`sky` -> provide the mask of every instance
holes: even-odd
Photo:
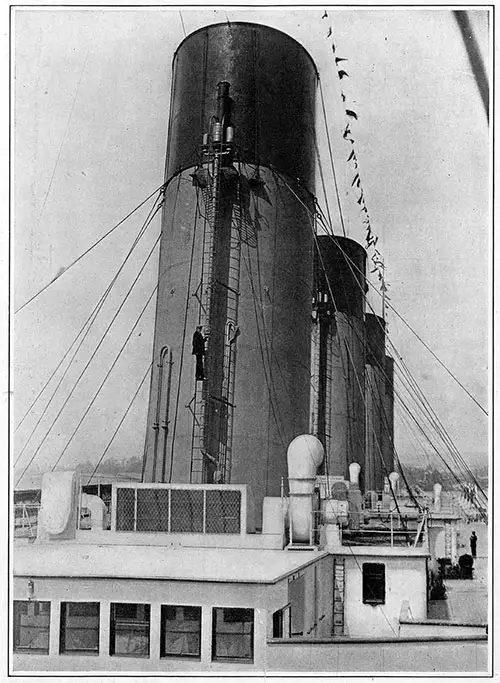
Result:
[[[12,298],[15,311],[163,183],[173,53],[185,35],[209,23],[243,21],[266,24],[290,34],[309,51],[319,71],[346,235],[363,243],[365,236],[352,163],[346,162],[352,147],[342,136],[349,120],[372,230],[384,259],[391,304],[484,408],[488,410],[491,282],[490,130],[459,30],[451,11],[435,9],[340,9],[324,8],[134,8],[17,8],[13,23],[13,105]],[[54,466],[70,468],[80,461],[98,462],[151,361],[155,300],[146,310],[109,377],[72,440],[68,442],[155,285],[157,273],[157,251],[150,260],[101,347],[64,408],[66,398],[156,240],[161,226],[157,217],[139,244],[38,427],[37,422],[58,381],[58,374],[15,433],[16,480],[32,459],[26,475]],[[150,208],[147,204],[13,318],[13,427],[18,424],[70,346],[125,257]],[[457,448],[473,464],[488,451],[488,419],[392,311],[388,310],[387,319],[392,354],[405,361]],[[125,458],[143,455],[149,381],[145,381],[106,457]],[[335,232],[341,231],[320,99],[317,115],[320,161]],[[414,464],[416,455],[429,449],[396,418],[396,445],[402,460]],[[489,64],[487,10],[477,9],[470,14],[485,64]],[[334,55],[347,59],[340,65],[349,74],[340,81]],[[316,195],[324,208],[325,198],[317,172]],[[368,302],[380,314],[380,295],[371,294]],[[346,118],[345,107],[357,113],[357,119]]]

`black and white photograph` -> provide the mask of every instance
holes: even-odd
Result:
[[[493,644],[492,462],[493,458],[493,109],[491,100],[494,6],[371,5],[35,5],[10,6],[9,516],[8,667],[10,677],[232,677],[351,676],[490,677],[494,675]]]

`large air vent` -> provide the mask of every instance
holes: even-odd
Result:
[[[121,485],[114,486],[115,503],[112,507],[115,511],[114,527],[116,531],[135,532],[143,532],[223,534],[240,534],[244,527],[242,499],[242,487],[229,487],[173,486],[162,484],[131,484]]]

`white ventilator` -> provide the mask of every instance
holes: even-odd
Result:
[[[324,458],[324,448],[320,441],[313,435],[305,434],[297,437],[290,443],[287,453],[290,498],[289,511],[291,543],[308,543],[310,539],[313,507],[313,494],[317,471]]]

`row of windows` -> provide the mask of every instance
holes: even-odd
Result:
[[[250,609],[234,608],[212,608],[212,660],[253,660],[254,611]],[[109,654],[117,656],[150,657],[150,604],[110,603],[110,629]],[[201,606],[161,605],[161,634],[160,657],[182,657],[201,658]],[[61,602],[59,653],[84,655],[99,654],[100,605],[96,602]],[[48,654],[50,625],[51,603],[47,601],[14,601],[14,648],[16,652]]]

